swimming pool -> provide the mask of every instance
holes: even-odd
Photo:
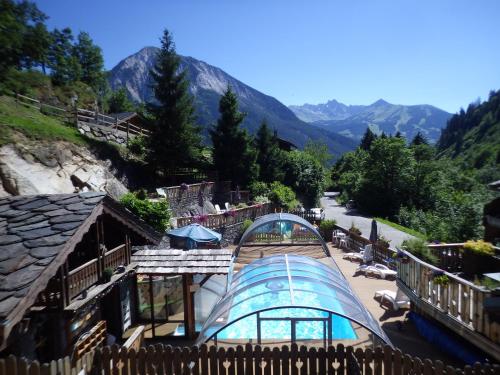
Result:
[[[329,335],[324,331],[326,326],[321,320],[302,320],[291,323],[296,319],[321,319],[328,320],[330,312],[306,307],[323,305],[321,299],[328,299],[329,305],[334,307],[339,314],[345,313],[337,300],[335,292],[327,287],[302,278],[296,273],[293,279],[293,299],[303,307],[292,307],[273,309],[260,312],[259,317],[266,319],[260,321],[261,327],[261,339],[292,339],[292,324],[295,325],[296,339],[316,339],[320,340]],[[280,272],[272,272],[272,283],[269,282],[252,287],[241,293],[233,300],[233,304],[229,312],[228,322],[237,318],[276,304],[290,305],[290,294],[288,286],[288,279],[282,278]],[[258,318],[256,314],[252,314],[228,326],[217,334],[217,339],[257,339]],[[333,340],[348,339],[356,339],[357,336],[349,320],[341,316],[332,314],[332,336]],[[314,290],[318,293],[309,293],[308,290]],[[276,320],[267,320],[273,317],[281,320]],[[275,290],[268,294],[270,288]],[[289,320],[280,319],[288,318]]]
[[[334,340],[354,341],[364,337],[366,329],[385,342],[390,342],[376,321],[353,292],[349,284],[332,259],[320,261],[308,257],[291,254],[282,254],[259,258],[228,277],[228,286],[224,295],[216,304],[205,322],[197,340],[198,345],[213,340],[225,340],[237,343],[271,341],[280,342],[306,340]]]

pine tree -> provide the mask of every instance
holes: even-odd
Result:
[[[153,168],[164,173],[179,168],[187,167],[191,168],[200,165],[202,146],[199,128],[195,124],[193,100],[188,91],[188,84],[185,71],[179,72],[180,59],[176,53],[172,37],[168,30],[165,30],[161,42],[161,46],[155,66],[151,73],[154,82],[153,86],[154,94],[158,104],[149,104],[149,110],[154,119],[152,133],[150,140],[150,151],[148,157],[148,161]]]
[[[77,37],[77,41],[73,49],[73,55],[77,60],[81,68],[81,75],[80,80],[93,88],[96,93],[98,94],[105,82],[104,69],[104,63],[101,48],[94,44],[88,33],[84,32],[80,32]]]
[[[52,41],[48,56],[48,65],[51,71],[52,80],[53,80],[55,84],[64,84],[80,80],[82,71],[81,66],[77,58],[73,52],[73,35],[70,28],[65,28],[61,30],[56,29],[51,33]]]
[[[368,126],[361,140],[360,145],[359,147],[364,150],[369,150],[371,145],[373,142],[377,137],[371,130]]]
[[[246,130],[240,128],[240,125],[245,118],[245,114],[238,111],[238,104],[237,97],[229,86],[225,93],[221,98],[219,104],[220,117],[215,127],[210,132],[213,145],[213,158],[215,167],[219,174],[219,178],[225,180],[232,180],[234,184],[243,187],[248,186],[251,182],[255,181],[258,175],[258,167],[256,163],[256,151],[251,143],[253,143]]]
[[[415,135],[415,136],[411,142],[411,146],[416,146],[424,144],[424,145],[428,145],[428,142],[426,138],[422,135],[420,131]]]
[[[108,100],[108,109],[110,113],[130,112],[134,110],[134,104],[130,100],[127,95],[125,88],[122,87],[117,90],[113,91],[107,100]]]
[[[257,163],[259,167],[259,180],[265,182],[270,183],[276,181],[282,181],[284,174],[282,169],[283,163],[283,159],[278,144],[277,133],[273,134],[270,130],[265,120],[261,124],[257,132],[255,141],[257,152]]]

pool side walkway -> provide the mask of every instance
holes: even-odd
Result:
[[[385,280],[371,277],[367,277],[361,274],[354,276],[355,271],[359,263],[353,262],[342,258],[345,252],[329,244],[331,255],[350,284],[352,288],[366,307],[378,322],[392,342],[393,345],[404,352],[423,359],[428,358],[432,360],[440,360],[447,364],[459,367],[464,367],[464,363],[452,357],[440,350],[440,348],[430,343],[420,336],[412,322],[406,318],[408,310],[401,310],[395,312],[387,306],[380,306],[380,303],[374,299],[375,292],[379,290],[386,290],[397,291],[396,280]]]

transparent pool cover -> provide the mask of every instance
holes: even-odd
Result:
[[[278,340],[294,338],[299,339],[319,339],[327,337],[336,340],[357,338],[351,323],[364,327],[380,339],[389,344],[389,340],[378,324],[351,289],[348,283],[333,261],[331,267],[309,257],[288,254],[267,257],[259,259],[246,266],[228,279],[228,291],[215,306],[203,327],[197,341],[198,345],[213,339],[241,339]],[[295,321],[294,328],[290,324],[291,319]]]

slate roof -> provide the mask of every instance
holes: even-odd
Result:
[[[228,249],[199,249],[185,250],[179,249],[166,248],[162,249],[147,249],[135,251],[132,255],[132,264],[137,266],[136,273],[163,275],[168,274],[228,274],[230,267],[232,254],[232,250]]]
[[[153,243],[159,242],[160,237],[155,231],[127,211],[123,207],[103,193],[90,192],[88,193],[27,196],[19,196],[0,198],[0,327],[2,336],[6,337],[5,325],[14,325],[13,319],[18,321],[27,309],[33,304],[39,292],[44,290],[49,280],[55,273],[92,224],[104,212],[109,213]]]

